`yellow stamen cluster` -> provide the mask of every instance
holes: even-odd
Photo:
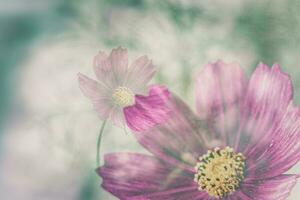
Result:
[[[134,95],[132,91],[129,88],[125,87],[119,87],[115,89],[112,95],[112,97],[114,101],[115,104],[121,107],[123,107],[130,106],[134,104]]]
[[[228,195],[236,190],[239,186],[240,182],[244,179],[245,157],[240,153],[234,153],[233,149],[229,147],[223,148],[225,149],[216,148],[212,151],[209,150],[206,154],[200,157],[198,162],[195,168],[197,171],[194,178],[195,182],[197,182],[199,186],[199,190],[205,191],[212,197],[217,198],[221,198]]]

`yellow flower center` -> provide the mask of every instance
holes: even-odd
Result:
[[[198,162],[195,168],[197,171],[194,178],[195,182],[197,182],[199,186],[199,190],[205,191],[212,197],[217,198],[221,198],[229,194],[235,192],[239,185],[244,178],[245,158],[241,153],[234,153],[232,148],[228,147],[222,149],[216,148],[212,151],[209,150],[206,154],[200,157]]]
[[[134,104],[134,95],[132,91],[129,88],[125,87],[119,87],[115,89],[112,95],[112,97],[114,101],[114,103],[121,107],[123,107],[130,106]]]

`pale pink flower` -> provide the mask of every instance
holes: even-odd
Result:
[[[151,60],[144,56],[138,58],[128,67],[128,54],[126,49],[120,47],[116,49],[113,49],[109,55],[101,51],[94,59],[93,68],[98,80],[98,82],[80,73],[78,75],[79,85],[84,95],[88,97],[92,101],[94,108],[102,120],[111,119],[113,123],[119,126],[123,126],[126,122],[129,128],[135,131],[140,131],[145,130],[165,120],[169,114],[169,108],[165,105],[170,94],[165,86],[153,85],[149,88],[148,96],[143,95],[148,89],[147,85],[155,73],[155,68]]]

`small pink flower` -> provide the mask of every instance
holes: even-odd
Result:
[[[140,131],[145,130],[155,125],[164,121],[169,116],[169,110],[166,105],[165,105],[170,95],[169,91],[163,86],[154,85],[150,87],[148,96],[141,95],[147,90],[147,85],[155,73],[155,68],[151,61],[145,56],[140,57],[137,59],[128,67],[128,57],[127,50],[120,47],[112,50],[109,56],[102,52],[95,56],[93,65],[95,73],[99,82],[95,81],[80,73],[78,75],[79,85],[84,95],[90,98],[96,111],[102,120],[111,119],[117,126],[123,126],[126,122],[129,128],[135,131]]]

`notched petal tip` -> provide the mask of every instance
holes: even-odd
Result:
[[[281,75],[287,79],[291,81],[291,77],[290,74],[287,73],[283,71],[281,66],[277,63],[274,63],[272,67],[272,71]]]
[[[95,60],[97,58],[103,60],[103,59],[107,59],[108,57],[108,56],[104,51],[100,50],[97,55],[94,56]]]
[[[99,74],[99,71],[104,70],[109,70],[110,68],[110,63],[108,55],[104,52],[103,51],[99,51],[99,52],[95,57],[94,55],[93,63],[93,67],[96,74],[96,76],[98,72]]]
[[[127,51],[127,49],[122,47],[123,46],[119,46],[119,47],[113,49],[113,50],[120,51]]]
[[[277,70],[281,70],[281,65],[280,67],[279,63],[274,63],[272,67],[272,68]]]
[[[144,55],[139,58],[142,59],[143,59],[151,61],[148,57],[147,55]]]
[[[271,68],[266,64],[262,63],[264,62],[259,62],[259,63],[256,68],[255,72],[259,72],[266,73],[270,72],[274,74],[279,74],[277,75],[282,76],[286,78],[291,80],[291,76],[287,73],[283,71],[279,63],[274,63]]]
[[[268,65],[263,63],[264,62],[259,62],[256,67],[255,72],[269,72],[270,70],[270,69]]]
[[[105,60],[109,57],[108,56],[105,52],[101,51],[99,51],[97,55],[94,56],[94,60],[93,60],[95,65],[96,63],[97,65],[97,61],[99,61]]]
[[[123,48],[120,46],[117,48],[112,49],[111,54],[110,52],[110,57],[117,55],[122,55],[127,56],[128,52],[129,51],[125,48]]]

